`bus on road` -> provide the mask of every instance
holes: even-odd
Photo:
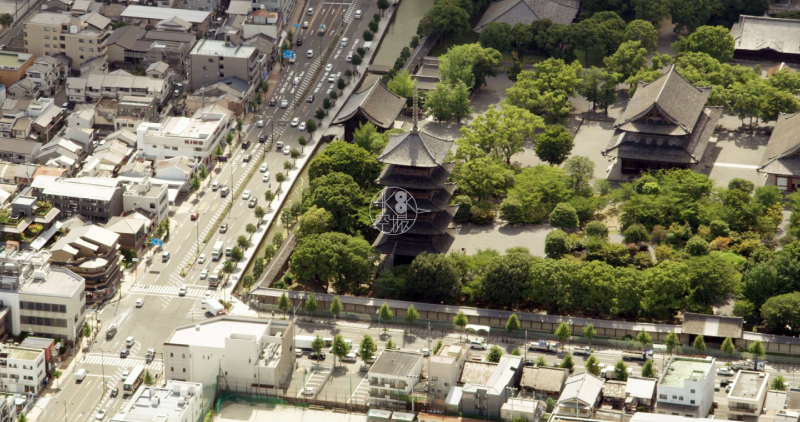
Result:
[[[123,388],[124,394],[133,394],[136,390],[142,384],[145,372],[144,366],[138,366],[133,368],[128,376],[125,380],[123,384]]]

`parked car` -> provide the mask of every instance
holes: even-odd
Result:
[[[97,411],[95,418],[98,421],[103,421],[106,415],[106,411],[102,409],[101,409]]]
[[[313,395],[315,392],[315,388],[313,387],[303,387],[302,391],[301,392],[302,395]]]
[[[323,361],[321,360],[325,360],[325,353],[323,352],[318,353],[314,352],[313,352],[309,354],[309,359]]]
[[[729,368],[725,367],[722,367],[717,370],[717,374],[719,375],[728,376],[732,376],[736,373],[734,371]]]

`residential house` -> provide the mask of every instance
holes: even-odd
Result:
[[[168,217],[169,209],[168,185],[155,185],[151,179],[146,177],[140,182],[133,182],[127,185],[123,195],[123,211],[127,212],[141,210],[148,213],[153,213],[155,216],[154,222],[158,224]]]
[[[69,100],[79,103],[92,102],[103,97],[119,99],[126,96],[147,97],[155,98],[158,104],[163,104],[169,92],[169,84],[166,80],[153,79],[146,76],[133,76],[122,74],[99,75],[95,74],[90,77],[84,75],[80,77],[67,79],[67,93]]]
[[[652,378],[629,376],[626,383],[625,392],[626,399],[625,403],[627,410],[635,410],[641,407],[652,412],[656,399],[656,390],[657,380]]]
[[[605,156],[617,159],[622,176],[629,175],[636,175],[643,171],[674,168],[691,168],[702,161],[717,122],[722,114],[721,107],[706,107],[706,102],[711,92],[711,87],[696,87],[681,76],[672,65],[666,73],[651,83],[640,83],[634,95],[623,112],[614,123],[616,130],[607,146],[601,153]]]
[[[606,380],[602,387],[602,407],[605,409],[623,410],[625,405],[626,397],[626,393],[625,393],[627,382],[618,380]]]
[[[7,51],[0,51],[0,84],[7,86],[10,86],[24,78],[27,70],[34,64],[34,58],[32,54]]]
[[[22,99],[36,99],[39,95],[39,88],[33,80],[25,78],[13,84],[6,89],[7,98]]]
[[[47,376],[45,368],[44,350],[20,347],[9,345],[2,345],[0,348],[0,372],[3,374],[0,377],[0,389],[5,392],[17,394],[36,395],[45,387],[45,383]]]
[[[52,141],[42,146],[40,151],[36,156],[35,162],[41,164],[47,163],[60,157],[65,157],[69,159],[69,163],[81,162],[85,156],[84,148],[80,145],[74,142],[61,138],[57,138]]]
[[[371,86],[349,97],[332,122],[332,124],[343,124],[345,131],[345,141],[351,141],[355,130],[363,124],[370,122],[375,125],[381,133],[393,127],[394,122],[406,104],[406,99],[395,94],[388,90],[380,80],[376,80]]]
[[[209,397],[213,396],[211,388],[221,379],[226,380],[229,391],[235,391],[262,394],[282,384],[290,377],[295,365],[295,354],[293,350],[294,322],[285,320],[246,318],[223,316],[204,320],[177,327],[163,346],[165,379],[193,382],[201,382],[209,388]]]
[[[40,12],[32,16],[24,25],[24,36],[27,52],[36,57],[49,55],[54,56],[61,53],[65,54],[71,61],[71,69],[75,71],[80,70],[84,63],[97,57],[104,59],[107,57],[107,47],[106,42],[110,34],[111,21],[100,13],[94,12],[79,16],[74,16],[64,13]]]
[[[156,61],[149,65],[145,72],[147,76],[155,79],[159,79],[170,80],[172,73],[168,64],[162,61]]]
[[[501,408],[514,394],[514,389],[518,383],[522,372],[523,364],[521,356],[503,355],[498,363],[466,361],[459,381],[461,397],[461,411],[466,415],[474,415],[481,418],[497,418],[501,413]],[[450,394],[458,394],[453,389]]]
[[[54,359],[58,354],[58,348],[56,348],[56,341],[52,338],[29,336],[19,343],[19,346],[23,348],[35,349],[39,349],[43,351],[45,360],[46,370],[49,375],[54,367]],[[0,422],[5,422],[0,417]]]
[[[747,421],[757,422],[762,412],[767,392],[769,389],[769,374],[761,372],[741,370],[736,374],[730,391],[727,396],[728,410],[728,418],[732,420]]]
[[[177,16],[174,16],[167,18],[160,21],[155,25],[155,29],[167,32],[181,32],[192,33],[195,26],[194,24],[188,21]]]
[[[69,61],[63,61],[53,56],[42,56],[35,59],[32,66],[26,70],[26,77],[32,80],[38,86],[39,92],[46,96],[54,96],[56,92],[66,77],[69,65]]]
[[[569,370],[562,368],[557,368],[542,366],[537,367],[531,366],[526,366],[523,370],[520,385],[521,388],[533,393],[534,397],[544,400],[551,398],[556,401],[560,396],[562,392],[569,375]]]
[[[0,159],[18,164],[35,162],[35,157],[40,150],[41,144],[35,141],[25,139],[11,138],[0,138]]]
[[[84,278],[86,283],[86,290],[93,292],[88,299],[101,299],[112,296],[119,287],[121,276],[120,266],[122,259],[119,250],[119,234],[95,225],[90,225],[71,229],[66,235],[59,238],[51,248],[51,254],[49,260],[52,266],[65,268]]]
[[[42,200],[47,200],[62,211],[67,218],[77,214],[83,215],[91,220],[106,223],[112,216],[118,216],[122,214],[122,197],[123,189],[118,186],[118,181],[114,179],[86,177],[69,179],[46,176],[36,176],[33,181],[31,194]]]
[[[159,120],[158,105],[155,99],[151,97],[146,97],[124,96],[119,100],[117,112],[117,116],[115,120],[115,130],[120,130],[124,129],[135,132],[140,123],[144,121],[151,122],[155,122]]]
[[[460,374],[466,361],[469,359],[470,349],[468,345],[462,344],[455,344],[453,345],[441,347],[438,353],[430,357],[429,362],[429,379],[431,384],[430,391],[436,398],[443,398],[447,396],[452,388],[457,386]]]
[[[570,376],[565,383],[563,391],[558,400],[554,413],[561,415],[583,418],[589,418],[593,416],[595,410],[599,404],[602,397],[603,380],[586,372],[579,374]]]
[[[242,116],[251,100],[254,93],[257,89],[257,85],[250,85],[246,82],[236,77],[229,77],[211,85],[198,89],[191,95],[187,96],[185,114],[190,115],[195,113],[200,109],[212,104],[217,105],[226,109],[238,116]]]
[[[783,114],[779,116],[768,142],[757,171],[766,175],[766,185],[777,185],[783,192],[793,192],[800,187],[800,158],[796,153],[800,148],[800,113],[796,114]]]
[[[500,414],[500,418],[505,421],[512,421],[521,418],[530,421],[540,421],[546,410],[546,404],[538,400],[526,398],[509,398],[508,401],[501,406]]]
[[[566,25],[571,23],[576,17],[580,7],[580,0],[502,0],[491,3],[473,30],[475,32],[480,33],[486,25],[493,22],[506,23],[513,27],[517,23],[529,24],[542,19],[547,19],[557,24]]]
[[[284,19],[281,20],[280,13],[266,10],[255,10],[246,16],[242,16],[243,21],[242,30],[242,38],[250,38],[258,34],[263,34],[273,39],[279,39],[281,33],[284,29]]]
[[[146,243],[148,231],[147,221],[142,219],[125,217],[112,217],[104,227],[108,230],[119,235],[119,241],[120,249],[125,250],[131,250],[135,252],[136,257],[141,257],[146,253],[148,245]]]
[[[369,407],[388,408],[400,408],[405,409],[405,401],[398,396],[409,395],[420,378],[424,359],[420,353],[395,350],[385,350],[371,367],[367,375],[369,382],[369,388],[367,400]]]
[[[704,359],[684,357],[673,357],[670,361],[658,382],[657,391],[658,396],[656,404],[656,412],[660,414],[683,416],[695,418],[706,418],[713,402],[715,369],[713,358]]]
[[[118,176],[122,177],[139,178],[152,177],[154,174],[152,166],[152,161],[145,161],[136,159],[138,160],[132,160],[121,168],[118,173]]]
[[[178,18],[192,25],[188,30],[194,33],[203,32],[207,32],[210,26],[210,20],[211,14],[214,10],[207,11],[164,8],[133,5],[129,5],[120,15],[121,20],[131,25],[151,25],[156,26],[163,21]],[[186,31],[183,27],[180,31]]]
[[[46,142],[52,138],[64,124],[63,111],[60,106],[56,106],[54,98],[50,98],[40,97],[29,104],[27,111],[28,116],[32,119],[31,130],[37,135]]]
[[[781,19],[764,16],[752,16],[741,14],[737,22],[732,25],[730,33],[734,40],[734,58],[741,59],[779,61],[794,63],[800,63],[800,22],[792,19]]]
[[[261,80],[261,76],[265,73],[266,69],[267,56],[260,54],[254,47],[242,46],[237,46],[229,42],[205,39],[198,42],[194,47],[189,55],[190,89],[195,90],[215,83],[229,77],[236,77],[251,84]]]

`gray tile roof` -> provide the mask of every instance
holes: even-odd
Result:
[[[353,117],[359,112],[363,114],[365,118],[377,126],[386,129],[390,127],[393,123],[406,103],[406,99],[393,93],[386,88],[378,78],[372,86],[356,94],[350,96],[332,123],[337,124],[343,123]]]
[[[572,22],[578,13],[580,0],[501,0],[491,4],[473,30],[479,33],[489,22],[504,22],[513,26],[517,23],[529,24],[539,19],[549,19],[554,23],[567,25]]]
[[[597,399],[601,392],[603,384],[603,380],[585,372],[580,374],[571,376],[567,381],[558,402],[559,404],[566,401],[576,400],[583,403],[588,406],[592,406],[596,403]]]
[[[689,313],[685,313],[683,323],[683,333],[707,336],[741,338],[743,319],[740,317],[729,317]]]
[[[422,359],[422,355],[417,353],[403,351],[389,350],[384,350],[373,365],[369,372],[370,375],[383,375],[402,376],[411,375]]]
[[[783,53],[796,54],[800,53],[800,21],[791,19],[779,19],[775,18],[740,15],[739,21],[732,26],[731,33],[735,43],[735,49],[749,51],[770,50]]]
[[[436,137],[423,132],[416,131],[412,131],[399,135],[391,136],[381,155],[377,159],[380,163],[389,164],[429,168],[436,167],[442,165],[454,142],[453,140],[448,140]]]
[[[560,394],[567,379],[569,374],[568,369],[547,367],[523,367],[522,377],[520,383],[521,387],[540,391],[555,392]]]
[[[791,175],[796,175],[800,174],[800,160],[796,155],[800,148],[800,118],[800,114],[781,114],[773,130],[758,169],[759,172],[772,174]]]
[[[114,30],[107,40],[107,44],[110,45],[116,44],[128,50],[133,49],[135,43],[144,36],[147,31],[137,26],[129,25]]]
[[[651,83],[641,83],[625,110],[615,123],[615,127],[630,132],[638,132],[673,136],[690,134],[701,115],[711,91],[710,87],[700,88],[696,87],[683,78],[675,69],[674,65],[666,73]],[[672,124],[650,124],[646,120],[655,114],[659,115]]]
[[[627,381],[625,393],[635,398],[652,399],[656,388],[657,380],[653,378],[647,378],[630,376]]]

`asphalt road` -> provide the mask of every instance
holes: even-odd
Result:
[[[298,48],[296,64],[285,66],[274,94],[277,106],[269,107],[269,97],[253,121],[265,120],[263,129],[254,124],[244,127],[245,138],[251,145],[247,151],[237,148],[227,162],[207,180],[198,199],[193,203],[181,205],[172,216],[173,228],[162,249],[170,252],[171,258],[163,263],[157,250],[144,274],[137,274],[137,282],[120,302],[104,306],[96,315],[103,327],[98,338],[78,368],[88,369],[89,374],[83,382],[77,383],[73,375],[61,380],[62,390],[55,398],[40,400],[38,406],[44,408],[43,420],[83,421],[101,408],[111,415],[120,410],[125,400],[120,379],[124,371],[145,363],[144,356],[149,347],[159,351],[175,327],[208,317],[201,308],[201,301],[207,297],[215,299],[229,297],[233,282],[223,289],[209,290],[206,280],[200,280],[199,275],[203,269],[213,270],[219,263],[211,260],[213,245],[221,239],[226,247],[233,246],[239,234],[247,236],[245,226],[257,222],[253,211],[241,197],[234,197],[234,193],[245,180],[252,167],[262,165],[254,158],[248,163],[242,162],[245,155],[259,156],[262,148],[272,146],[264,159],[272,179],[290,157],[277,149],[274,142],[258,143],[261,134],[270,139],[274,129],[275,140],[300,150],[297,138],[309,135],[288,123],[296,116],[300,122],[313,118],[317,108],[322,108],[322,101],[336,85],[327,82],[329,74],[342,75],[351,66],[345,59],[348,53],[363,45],[363,41],[355,41],[366,28],[371,16],[378,11],[375,1],[366,5],[312,1],[313,15],[303,15],[302,21],[309,21],[309,27],[300,33],[304,44]],[[264,192],[277,189],[277,182],[263,182],[263,175],[257,168],[245,187],[270,215],[277,210],[267,210]],[[337,45],[328,63],[322,63],[322,54],[343,24],[347,28],[345,36],[350,41],[345,45]],[[230,228],[223,235],[216,229],[208,243],[202,242],[229,201],[234,203],[224,221]],[[128,336],[133,336],[136,341],[128,358],[120,359],[119,352]],[[295,109],[293,100],[310,86],[309,91],[315,95],[314,103],[302,102]],[[231,193],[225,199],[210,187],[215,181],[230,188]],[[162,371],[162,359],[159,355],[147,368],[154,376]],[[104,335],[110,323],[118,324],[116,337],[107,340]],[[189,287],[184,298],[177,295],[180,285]],[[317,35],[316,31],[323,23],[328,28],[324,36]],[[205,264],[196,264],[198,253],[207,255]],[[121,389],[117,398],[109,398],[112,387]],[[279,108],[283,98],[291,102],[287,108]],[[143,308],[135,308],[136,299],[144,299]],[[362,19],[353,19],[357,9],[362,9]],[[239,277],[244,269],[241,265],[232,276]],[[194,211],[199,215],[195,222],[189,218]],[[322,71],[317,79],[312,78],[320,66]],[[186,277],[180,277],[181,268],[186,268]],[[323,70],[329,62],[332,66],[330,71]],[[306,57],[309,49],[313,50],[313,57]]]

